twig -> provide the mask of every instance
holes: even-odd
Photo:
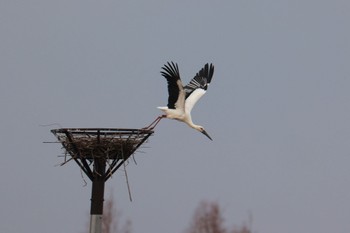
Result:
[[[55,125],[61,128],[64,128],[58,123],[54,123],[50,124],[39,124],[40,127],[46,127]]]
[[[83,172],[81,168],[80,170],[81,176],[84,182],[83,188],[84,187],[88,184],[87,183],[83,175]]]
[[[67,160],[65,158],[65,161],[58,165],[62,166],[69,162],[69,161],[73,159],[74,158],[71,158]]]
[[[122,157],[124,161],[123,165],[124,167],[124,171],[126,179],[126,180],[128,191],[130,202],[132,202],[132,199],[130,187],[129,183],[128,178],[126,167],[126,163],[123,151],[123,145],[122,148]]]
[[[132,199],[130,187],[129,183],[128,178],[126,167],[125,163],[123,164],[124,166],[124,171],[126,179],[127,186],[128,188],[129,198],[132,203]]]
[[[108,165],[109,166],[107,170],[108,170],[108,176],[109,174],[112,179],[113,172],[112,174],[111,163],[109,157],[109,152],[107,149],[106,153],[106,157],[107,157],[106,161]]]
[[[137,164],[137,163],[134,155],[133,153],[132,157],[135,164],[136,166]]]

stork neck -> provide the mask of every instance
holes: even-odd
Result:
[[[191,121],[187,122],[186,122],[190,127],[195,129],[198,130],[200,126],[195,124]]]

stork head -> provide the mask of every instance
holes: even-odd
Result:
[[[204,127],[200,126],[199,126],[195,128],[197,129],[197,130],[202,133],[206,136],[211,140],[212,140],[212,139],[205,130]]]

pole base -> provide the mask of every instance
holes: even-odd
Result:
[[[104,215],[91,215],[90,222],[90,233],[102,233],[102,216]]]

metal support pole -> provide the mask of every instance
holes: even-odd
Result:
[[[91,214],[90,223],[90,233],[102,233],[102,225],[103,207],[104,195],[105,177],[106,159],[102,158],[95,158],[94,161],[94,167],[92,185],[91,209],[90,214]]]

